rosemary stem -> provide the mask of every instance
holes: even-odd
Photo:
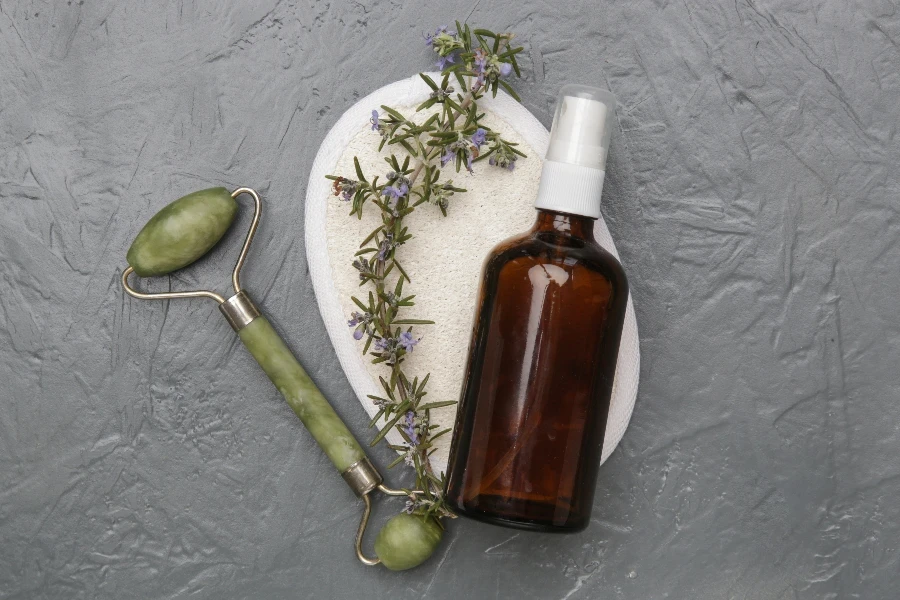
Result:
[[[466,95],[460,105],[460,110],[453,110],[449,121],[443,128],[444,132],[455,124],[457,118],[461,116],[472,103],[483,84],[478,84],[475,88],[470,90]],[[434,159],[438,150],[434,149],[425,153],[422,159],[417,160],[416,165],[410,174],[408,186],[411,190],[427,164]],[[399,364],[393,364],[392,368],[399,384],[397,388],[402,403],[408,400],[408,392],[400,376],[401,370]],[[376,273],[379,277],[376,281],[376,290],[380,299],[384,292],[384,278],[385,261],[378,261],[376,268]],[[426,473],[436,478],[430,459],[426,450],[418,450],[422,465]],[[383,323],[387,323],[387,310],[386,303],[380,301],[379,315]],[[429,488],[439,495],[442,491],[431,479],[426,477],[426,483]],[[397,217],[392,216],[387,227],[388,230],[393,230],[396,224]],[[391,332],[386,332],[389,336]]]
[[[412,347],[400,344],[401,336],[409,337],[410,333],[395,335],[393,321],[400,311],[387,285],[388,263],[398,271],[398,292],[407,276],[395,258],[396,247],[409,237],[402,222],[404,217],[415,209],[413,202],[413,189],[424,171],[427,179],[416,191],[419,202],[435,190],[430,187],[439,179],[431,172],[435,162],[442,159],[442,150],[452,144],[448,156],[456,156],[457,149],[462,146],[468,161],[479,154],[477,150],[484,141],[485,131],[480,132],[481,141],[471,148],[464,147],[466,140],[456,126],[460,116],[467,122],[479,123],[476,104],[482,92],[493,87],[495,94],[498,83],[498,60],[506,65],[508,75],[510,62],[519,74],[515,58],[500,56],[510,44],[513,34],[481,33],[494,39],[493,51],[477,32],[478,46],[474,43],[468,25],[464,28],[466,41],[461,44],[458,38],[454,41],[448,37],[442,42],[454,44],[452,52],[462,48],[465,60],[465,74],[456,78],[466,89],[456,96],[458,103],[449,101],[449,96],[455,93],[445,80],[440,90],[429,80],[431,86],[440,97],[429,104],[442,103],[437,127],[431,124],[436,118],[429,119],[429,125],[420,129],[411,121],[394,110],[384,107],[392,115],[386,130],[379,124],[377,111],[373,118],[373,128],[390,138],[392,143],[400,142],[411,154],[400,168],[396,156],[391,155],[390,162],[398,180],[390,179],[388,183],[379,187],[365,179],[357,162],[356,166],[360,182],[334,177],[336,194],[340,192],[339,184],[346,181],[358,190],[354,207],[361,217],[362,204],[368,197],[391,196],[377,202],[382,212],[382,226],[370,235],[362,245],[374,239],[373,247],[378,253],[372,259],[362,260],[367,266],[359,267],[361,276],[374,286],[377,297],[374,308],[370,305],[365,311],[365,323],[361,326],[369,335],[366,346],[373,341],[372,336],[382,336],[381,344],[389,344],[389,350],[380,349],[372,354],[380,357],[374,362],[384,362],[387,356],[391,370],[390,382],[384,382],[391,405],[382,405],[382,412],[387,420],[396,423],[407,416],[398,410],[404,404],[415,415],[424,392],[425,377],[420,386],[406,376],[401,364],[402,358],[397,356],[401,346],[408,353]],[[413,461],[416,473],[416,488],[424,491],[424,498],[412,498],[414,508],[420,500],[441,516],[450,517],[455,516],[442,505],[441,477],[436,474],[429,457],[431,431],[433,427],[417,418],[414,423],[402,423],[402,431],[413,432],[405,436],[407,457]],[[440,194],[434,199],[446,217],[446,198]],[[453,187],[448,179],[440,191],[465,191]],[[412,140],[419,152],[411,149],[409,131],[419,131]],[[437,138],[426,145],[422,138],[429,135]],[[401,126],[406,128],[406,134],[401,137],[396,134]],[[491,137],[501,144],[507,143],[497,137]],[[414,157],[413,166],[409,171],[407,166]],[[374,319],[375,331],[368,329]],[[355,312],[352,327],[358,322]],[[484,62],[488,57],[492,62],[488,66]],[[411,306],[412,302],[403,302],[403,306]],[[522,50],[518,47],[510,56]],[[474,120],[469,117],[469,112],[474,113]],[[442,27],[435,36],[447,29]],[[382,429],[379,439],[387,432]],[[366,248],[365,252],[372,252],[373,248]],[[430,45],[434,36],[428,36]],[[398,193],[402,186],[406,191]],[[440,51],[445,56],[446,48]],[[446,70],[442,76],[448,77]],[[467,168],[471,171],[471,161]]]

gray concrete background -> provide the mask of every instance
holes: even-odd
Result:
[[[303,2],[145,2],[130,0],[33,2],[0,0],[0,555],[0,598],[446,598],[895,599],[900,568],[900,323],[898,125],[900,118],[900,12],[892,1],[657,0],[605,2]],[[206,185],[253,185],[266,195],[267,211],[245,280],[354,431],[364,436],[364,416],[340,370],[314,304],[302,241],[304,182],[319,142],[344,109],[380,85],[431,67],[420,32],[435,25],[468,17],[472,23],[520,34],[526,78],[518,87],[527,106],[548,126],[555,92],[567,82],[607,85],[621,100],[604,198],[606,215],[630,276],[643,340],[642,386],[631,428],[601,474],[593,523],[586,532],[568,537],[520,533],[457,519],[435,559],[415,571],[396,574],[359,565],[350,551],[360,507],[208,301],[151,304],[124,299],[118,281],[128,243],[141,224],[166,201]],[[236,241],[172,283],[172,287],[225,284]],[[381,447],[373,455],[383,465],[390,453]]]

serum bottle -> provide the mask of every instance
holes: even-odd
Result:
[[[448,466],[446,500],[457,513],[495,524],[540,531],[577,532],[589,524],[628,293],[627,279],[619,262],[594,241],[593,224],[600,215],[600,202],[616,98],[608,91],[570,84],[560,91],[536,203],[537,218],[532,230],[501,243],[490,252],[484,264],[474,326]]]

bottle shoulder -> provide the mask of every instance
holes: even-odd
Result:
[[[485,275],[490,276],[499,274],[507,264],[524,260],[537,264],[556,264],[564,268],[583,268],[603,276],[618,288],[627,289],[627,278],[621,263],[610,253],[595,242],[546,232],[526,232],[503,241],[493,248],[487,257],[484,265]]]

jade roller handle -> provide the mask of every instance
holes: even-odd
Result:
[[[351,487],[361,497],[382,483],[382,478],[366,456],[364,451],[354,436],[320,391],[271,324],[259,311],[243,290],[219,306],[247,348],[292,409]]]
[[[382,484],[382,478],[366,456],[361,446],[268,321],[240,287],[239,275],[259,222],[261,203],[258,194],[250,188],[239,188],[233,192],[217,187],[192,193],[169,204],[152,217],[137,235],[126,256],[130,267],[123,272],[122,282],[125,289],[132,297],[147,299],[164,299],[206,296],[217,301],[221,310],[242,341],[350,486],[361,497]],[[128,275],[132,272],[142,277],[165,275],[191,264],[215,246],[232,224],[238,209],[235,197],[241,194],[251,194],[255,203],[254,217],[232,275],[235,294],[227,300],[215,292],[200,290],[188,292],[142,293],[128,285]]]

